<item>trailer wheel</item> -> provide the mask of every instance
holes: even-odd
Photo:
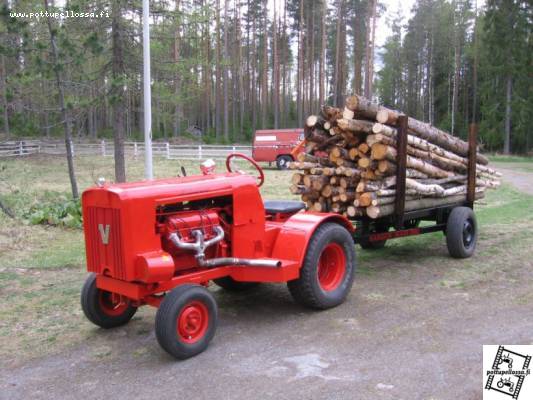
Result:
[[[477,241],[477,222],[473,210],[467,207],[454,207],[448,218],[446,226],[446,240],[449,253],[453,258],[467,258],[473,255]]]
[[[123,296],[99,289],[96,285],[96,274],[90,274],[83,287],[81,294],[81,307],[86,317],[94,324],[106,329],[112,328],[124,325],[129,322],[136,312],[138,308],[131,304],[130,300]]]
[[[284,170],[288,169],[289,165],[289,163],[293,161],[293,159],[291,156],[287,155],[282,155],[277,157],[276,162],[277,168],[280,170]]]
[[[300,272],[300,278],[288,282],[288,288],[295,301],[307,307],[318,309],[326,309],[334,307],[344,302],[353,284],[356,262],[355,248],[351,234],[343,227],[335,223],[324,223],[316,229],[307,247],[307,251]]]
[[[187,284],[177,287],[167,294],[161,303],[156,315],[155,330],[157,341],[166,352],[178,359],[187,359],[204,351],[214,336],[217,326],[218,314],[216,302],[212,294],[205,288],[198,285]]]
[[[228,276],[229,277],[224,277],[212,280],[216,283],[215,284],[226,290],[230,292],[244,292],[249,290],[259,285],[259,283],[255,282],[243,282],[237,281],[232,278]]]

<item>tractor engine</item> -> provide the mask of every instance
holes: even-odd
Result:
[[[225,257],[228,253],[228,243],[224,238],[226,235],[221,226],[221,222],[218,212],[212,209],[203,209],[199,210],[179,211],[163,215],[159,214],[158,232],[161,236],[162,240],[162,249],[172,256],[177,271],[185,270],[200,266],[198,258],[202,257],[200,243],[196,249],[196,243],[200,241],[204,244],[203,259],[211,259],[217,257]]]

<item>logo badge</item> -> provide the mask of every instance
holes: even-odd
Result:
[[[533,381],[529,381],[529,376],[531,372],[529,368],[533,346],[521,345],[523,346],[485,346],[484,344],[483,349],[484,378],[485,388],[483,396],[483,400],[512,399],[516,400],[525,399],[530,399],[533,392]]]
[[[98,224],[98,228],[101,238],[101,240],[104,245],[108,245],[109,241],[109,237],[110,225],[108,224],[105,225],[105,228],[103,224]]]

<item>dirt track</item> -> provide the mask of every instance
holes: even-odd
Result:
[[[144,309],[128,326],[112,331],[94,330],[94,339],[58,355],[35,360],[17,368],[0,367],[0,399],[52,398],[175,399],[256,399],[480,399],[482,390],[482,344],[532,344],[531,323],[533,319],[533,264],[525,246],[511,247],[516,229],[533,230],[530,226],[519,227],[504,225],[497,236],[484,232],[473,260],[459,261],[448,258],[442,235],[436,233],[423,253],[412,243],[390,247],[386,258],[377,258],[365,262],[357,276],[355,285],[347,302],[338,308],[320,313],[306,311],[293,303],[284,285],[263,285],[258,291],[245,295],[233,295],[217,290],[215,295],[220,306],[220,324],[214,340],[206,352],[186,362],[173,362],[157,345],[153,331],[154,310]],[[511,264],[494,252],[492,247],[506,243],[514,258]],[[533,187],[533,174],[524,174],[524,181],[512,180],[514,185]],[[80,325],[87,323],[78,315]]]
[[[518,189],[526,193],[533,195],[533,173],[520,171],[512,167],[514,167],[513,163],[501,163],[497,165],[497,169],[503,173],[505,181],[510,183]]]

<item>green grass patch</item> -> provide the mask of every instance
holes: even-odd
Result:
[[[516,163],[533,163],[533,157],[523,156],[505,155],[499,154],[495,154],[493,155],[489,155],[488,157],[491,162],[495,162]]]

